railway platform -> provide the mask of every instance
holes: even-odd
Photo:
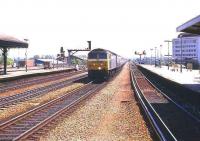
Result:
[[[193,70],[191,71],[184,68],[182,69],[182,73],[180,72],[180,68],[178,68],[178,71],[172,71],[172,69],[170,66],[169,71],[167,66],[163,66],[160,68],[161,67],[156,67],[153,65],[139,65],[142,67],[160,76],[165,78],[166,79],[170,80],[179,84],[196,92],[200,92],[200,71],[198,70]]]
[[[66,67],[68,68],[62,68],[46,69],[38,69],[28,70],[27,73],[24,69],[24,71],[19,70],[21,71],[12,71],[6,73],[8,74],[4,75],[0,75],[0,82],[4,81],[13,80],[20,78],[35,76],[40,75],[51,74],[59,72],[68,71],[74,70],[74,68]]]

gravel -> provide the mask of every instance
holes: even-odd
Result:
[[[52,80],[48,82],[38,83],[40,84],[35,84],[30,86],[26,86],[22,88],[14,90],[8,91],[1,93],[0,94],[0,98],[14,95],[20,93],[24,92],[28,90],[34,89],[46,86],[56,83],[71,79],[72,78],[77,77],[82,75],[84,74],[78,74],[78,75],[67,77],[62,78],[60,79]]]
[[[37,97],[31,99],[24,102],[19,103],[10,107],[3,109],[0,110],[0,121],[4,120],[11,117],[27,111],[28,110],[32,109],[33,108],[46,102],[56,98],[63,95],[67,92],[72,91],[74,89],[84,85],[83,83],[74,83],[74,84],[52,92],[47,93],[44,95]]]
[[[49,141],[78,140],[124,140],[138,140],[136,141],[152,140],[150,133],[145,122],[142,117],[141,112],[138,106],[131,89],[130,83],[130,79],[128,65],[126,65],[117,77],[111,82],[102,90],[85,102],[79,105],[73,113],[72,113],[63,120],[58,123],[57,126],[41,137],[40,136],[40,141]]]

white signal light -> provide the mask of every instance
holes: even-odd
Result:
[[[98,67],[98,70],[101,70],[101,67]]]

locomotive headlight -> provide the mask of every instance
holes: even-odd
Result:
[[[103,68],[99,67],[98,66],[98,70],[101,70]]]

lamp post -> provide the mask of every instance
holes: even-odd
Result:
[[[57,58],[57,70],[58,68],[58,56]]]
[[[52,54],[53,62],[53,70],[54,68],[54,56]]]
[[[182,61],[183,63],[182,58],[183,60],[182,55],[183,55],[182,52],[182,46],[183,48],[182,42],[182,38],[184,34],[185,33],[181,33],[179,36],[179,37],[181,40],[181,58],[180,62],[181,60],[180,69],[181,74],[182,72]]]
[[[25,69],[26,67],[26,73],[28,69],[27,68],[27,48],[25,53],[26,59],[25,63],[26,61]]]
[[[3,50],[3,53],[2,53],[4,60],[3,59],[4,64],[4,75],[8,74],[7,73],[7,55],[8,49],[7,48],[3,48],[2,52]]]
[[[162,59],[162,55],[161,48],[162,50],[162,45],[160,45],[160,67],[161,69]]]
[[[155,47],[155,68],[156,66],[156,51],[157,47]]]
[[[53,61],[52,62],[53,64],[52,65],[54,70],[54,57],[52,56]]]
[[[64,57],[62,58],[63,64],[63,70],[64,68]]]
[[[168,71],[169,69],[169,43],[173,41],[167,40],[163,41],[168,43]]]
[[[25,59],[25,67],[26,73],[28,71],[27,64],[27,49],[26,47],[25,57],[26,61]],[[24,41],[28,42],[30,40],[28,39],[24,39]]]
[[[151,52],[151,56],[150,63],[152,66],[152,54],[153,48],[151,48],[150,50]]]

